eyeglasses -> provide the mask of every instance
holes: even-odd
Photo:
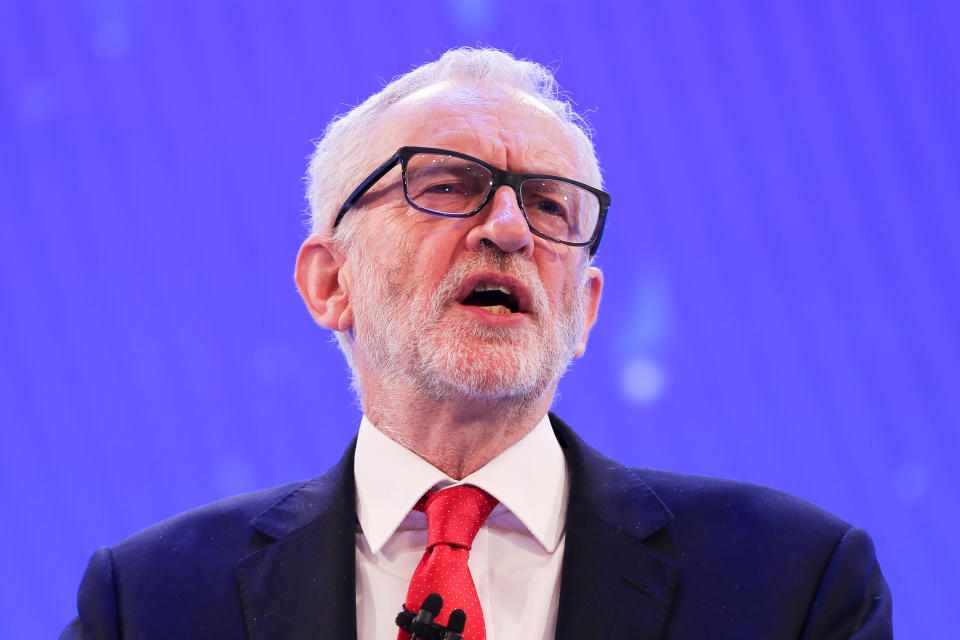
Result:
[[[538,174],[524,174],[505,171],[467,154],[436,148],[404,146],[366,178],[347,199],[338,212],[333,225],[334,230],[345,215],[367,191],[399,162],[402,169],[402,185],[405,198],[412,207],[427,214],[452,218],[466,218],[474,215],[483,209],[500,186],[506,185],[514,190],[521,210],[532,233],[545,239],[572,246],[590,246],[591,257],[597,251],[610,201],[609,194],[586,184],[562,177]]]

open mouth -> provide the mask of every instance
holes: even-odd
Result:
[[[519,301],[508,286],[502,284],[484,283],[478,283],[460,303],[466,306],[476,306],[494,314],[508,314],[520,311]]]

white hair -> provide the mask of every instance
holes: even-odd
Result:
[[[591,139],[589,125],[574,109],[569,99],[563,94],[550,69],[532,61],[520,60],[503,51],[491,48],[459,48],[449,50],[436,60],[418,67],[392,81],[381,90],[345,114],[335,117],[328,125],[322,137],[316,142],[307,173],[307,198],[310,210],[310,229],[313,234],[331,234],[334,219],[340,206],[365,175],[386,158],[371,158],[370,154],[380,148],[369,139],[376,129],[375,125],[390,106],[421,89],[445,81],[469,81],[501,85],[524,92],[538,99],[554,113],[566,127],[578,152],[578,164],[587,182],[602,188],[602,179]]]

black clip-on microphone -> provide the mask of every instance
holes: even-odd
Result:
[[[461,635],[464,630],[466,622],[466,613],[461,609],[455,609],[449,616],[446,633],[443,636],[443,640],[463,640],[463,636]]]
[[[396,625],[405,631],[411,632],[411,640],[463,640],[462,633],[465,627],[466,615],[462,609],[455,609],[451,614],[446,627],[433,621],[442,608],[443,602],[440,595],[432,592],[424,601],[419,612],[415,614],[404,606],[396,618]]]

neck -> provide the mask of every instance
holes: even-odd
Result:
[[[459,480],[480,468],[532,431],[549,409],[556,384],[539,398],[532,400],[459,398],[438,400],[419,396],[400,397],[407,394],[376,394],[364,389],[362,405],[365,415],[381,432],[427,461],[452,478]]]

